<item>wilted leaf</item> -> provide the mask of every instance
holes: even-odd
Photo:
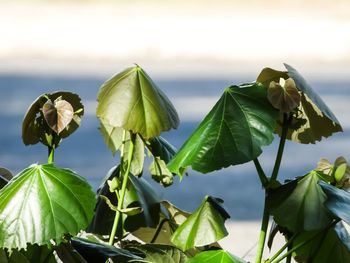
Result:
[[[318,183],[322,177],[317,171],[311,171],[309,174],[290,182],[276,189],[271,189],[268,194],[267,201],[267,205],[270,212],[273,215],[274,219],[278,225],[286,228],[290,231],[294,233],[304,230],[308,231],[321,229],[330,224],[333,219],[324,205],[327,197]]]
[[[208,196],[206,196],[202,203],[193,214],[190,215],[177,229],[171,238],[171,242],[184,251],[195,247],[199,247],[211,244],[223,238],[228,234],[224,224],[225,220],[230,217],[224,209],[223,209],[215,198]]]
[[[149,169],[153,179],[165,187],[169,186],[173,184],[173,174],[171,173],[166,165],[166,163],[158,157],[155,157],[151,164],[150,165]]]
[[[184,167],[191,166],[195,170],[205,173],[209,172],[233,165],[245,163],[254,159],[260,155],[262,151],[261,147],[270,144],[274,138],[273,134],[276,124],[278,113],[267,100],[266,88],[260,84],[255,83],[238,86],[232,86],[225,89],[224,94],[190,137],[184,144],[168,165],[169,170],[180,175]]]
[[[168,163],[176,153],[177,149],[162,137],[160,136],[151,139],[147,141],[146,146],[151,153],[154,157],[158,157],[166,163]]]
[[[114,127],[120,127],[134,133],[139,133],[143,138],[148,139],[158,136],[162,131],[166,131],[172,128],[177,128],[179,121],[177,113],[172,104],[165,95],[153,82],[143,69],[137,66],[127,69],[111,78],[101,86],[98,96],[98,105],[96,114],[99,119],[104,123]]]
[[[51,244],[50,240],[54,240],[59,244],[62,240],[64,234],[74,235],[82,229],[86,228],[93,215],[93,209],[95,205],[95,198],[91,188],[84,178],[79,176],[70,170],[55,167],[51,164],[44,165],[33,165],[26,169],[16,176],[5,187],[0,190],[0,247],[21,249],[26,248],[27,243],[40,245]]]
[[[204,251],[196,255],[192,258],[191,257],[187,263],[247,263],[244,260],[235,256],[230,254],[229,252],[222,250],[210,250],[208,251]]]

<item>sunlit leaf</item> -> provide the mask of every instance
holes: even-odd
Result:
[[[224,224],[225,220],[230,217],[225,210],[221,206],[217,199],[209,196],[206,196],[202,203],[193,214],[190,215],[177,229],[171,238],[171,242],[184,251],[195,247],[199,247],[211,244],[223,238],[228,234]]]
[[[144,253],[145,257],[145,258],[141,260],[137,260],[136,262],[159,263],[183,263],[187,262],[188,258],[187,255],[177,248],[169,245],[154,244],[132,245],[133,244],[126,246],[127,249],[131,251],[136,251]]]
[[[178,126],[179,122],[178,116],[176,111],[171,103],[165,95],[154,83],[142,68],[136,66],[127,69],[108,80],[101,86],[98,96],[98,105],[96,113],[97,117],[105,123],[114,127],[120,127],[134,133],[139,133],[143,138],[147,139],[158,136],[162,132]]]
[[[238,86],[233,86],[226,88],[222,96],[213,108],[188,139],[168,165],[169,169],[176,174],[181,174],[184,167],[191,166],[195,170],[205,173],[209,172],[233,165],[245,163],[254,159],[260,155],[262,151],[261,147],[270,144],[274,138],[273,134],[276,124],[278,113],[267,100],[266,88],[260,84],[255,83]]]
[[[106,146],[111,150],[113,157],[120,147],[122,143],[123,133],[124,129],[119,127],[115,127],[107,124],[107,123],[102,120],[100,122],[100,127],[99,129],[104,139]]]
[[[211,250],[207,251],[204,251],[196,255],[192,258],[191,257],[187,263],[245,263],[247,262],[242,259],[237,257],[224,250]]]
[[[71,134],[79,127],[81,118],[84,113],[84,108],[78,95],[70,92],[61,91],[48,94],[44,94],[38,97],[29,107],[25,115],[22,125],[22,140],[25,145],[35,144],[41,142],[46,145],[50,145],[47,139],[47,135],[51,135],[52,131],[45,119],[42,111],[43,107],[48,100],[54,101],[59,98],[62,98],[62,100],[66,101],[73,107],[74,113],[72,118],[68,125],[63,129],[61,131],[54,144],[59,144],[60,139],[68,137]]]
[[[86,228],[90,221],[93,215],[93,209],[95,205],[95,198],[91,188],[85,179],[76,174],[72,171],[67,169],[58,168],[51,164],[33,165],[24,170],[12,179],[5,187],[0,190],[0,247],[13,248],[26,248],[27,243],[40,245],[51,244],[49,240],[54,240],[59,244],[62,240],[64,234],[69,234],[74,235],[82,229]]]
[[[267,199],[267,205],[271,214],[273,215],[274,219],[278,225],[286,228],[293,233],[303,230],[314,230],[321,229],[330,224],[332,218],[324,204],[326,200],[326,196],[322,189],[318,183],[322,177],[319,172],[313,171],[304,176],[279,187],[279,188],[270,190]]]
[[[339,223],[334,227],[322,231],[318,231],[304,232],[297,236],[293,243],[295,247],[303,243],[313,237],[312,241],[307,243],[296,251],[293,255],[295,260],[298,262],[319,263],[342,262],[350,262],[350,237],[347,231],[342,224],[343,223]]]

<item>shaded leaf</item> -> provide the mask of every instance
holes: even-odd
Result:
[[[318,183],[322,177],[317,171],[311,171],[309,174],[290,182],[275,189],[271,189],[268,193],[267,200],[267,206],[274,219],[278,225],[286,228],[293,233],[303,230],[312,230],[321,229],[330,224],[332,218],[324,204],[326,200],[326,196],[322,189]]]
[[[158,157],[166,163],[168,163],[173,157],[176,153],[177,149],[162,137],[160,135],[159,137],[151,138],[151,139],[147,141],[146,146],[151,153],[154,157]]]
[[[96,114],[98,118],[108,125],[115,127],[120,127],[134,133],[139,133],[143,138],[147,139],[158,136],[162,131],[166,131],[172,128],[177,128],[179,121],[177,113],[174,107],[165,95],[153,82],[143,69],[138,66],[127,68],[127,69],[108,80],[101,86],[98,96],[98,104]]]
[[[0,189],[4,187],[12,178],[13,177],[11,172],[7,169],[2,167],[0,167]]]
[[[63,129],[54,143],[57,147],[61,138],[66,138],[71,134],[79,127],[82,115],[84,114],[84,108],[81,102],[80,97],[76,94],[69,92],[58,91],[50,94],[44,94],[38,97],[29,107],[25,115],[22,125],[22,140],[25,145],[35,144],[41,142],[45,145],[50,145],[47,139],[47,135],[51,135],[52,131],[49,127],[43,115],[42,109],[45,103],[49,100],[54,101],[59,98],[61,98],[69,103],[73,107],[74,113],[73,117],[68,126]]]
[[[160,263],[183,263],[187,262],[188,258],[187,255],[180,250],[175,247],[167,245],[155,244],[145,244],[143,245],[128,245],[126,248],[131,251],[136,251],[144,253],[145,257],[145,258],[141,260],[136,260],[132,262],[135,262]]]
[[[293,243],[295,247],[303,243],[313,237],[313,240],[300,248],[294,253],[294,259],[298,262],[318,263],[341,262],[350,262],[350,237],[347,231],[342,224],[343,223],[339,223],[334,227],[320,231],[304,232],[296,237]]]
[[[156,156],[150,165],[149,170],[152,177],[155,181],[166,187],[172,185],[173,183],[173,175],[169,170],[165,162],[158,157],[157,158]]]
[[[87,226],[93,215],[93,210],[95,203],[95,198],[91,188],[85,179],[76,174],[72,171],[67,169],[58,168],[51,164],[39,165],[35,164],[24,170],[12,179],[5,187],[0,190],[0,247],[21,249],[27,247],[27,243],[40,245],[51,244],[49,240],[55,240],[58,245],[61,242],[64,234],[74,235]]]
[[[318,183],[325,193],[327,197],[327,199],[325,203],[325,206],[331,211],[334,216],[343,220],[348,224],[350,224],[350,193],[344,190],[340,189],[339,189],[329,184],[328,184],[321,181]]]
[[[273,133],[278,115],[278,113],[267,100],[266,88],[260,84],[254,83],[240,86],[233,86],[226,88],[222,96],[213,108],[188,139],[168,165],[169,169],[176,174],[181,174],[184,167],[191,166],[195,170],[205,173],[209,172],[233,165],[240,164],[251,161],[260,155],[262,151],[261,147],[270,144],[274,138]]]
[[[192,258],[191,257],[187,263],[247,263],[244,260],[235,256],[230,254],[229,252],[222,250],[210,250],[208,251],[204,251],[196,255]]]
[[[90,261],[85,260],[79,253],[72,245],[70,242],[68,243],[61,243],[55,250],[58,258],[60,263],[63,262],[63,263],[67,262],[72,263],[87,263]]]
[[[202,203],[193,214],[190,215],[177,229],[171,238],[171,242],[184,251],[195,247],[199,247],[211,244],[223,238],[228,234],[226,229],[224,225],[225,220],[230,217],[227,213],[222,207],[218,208],[218,204],[216,200],[210,196],[206,196]]]

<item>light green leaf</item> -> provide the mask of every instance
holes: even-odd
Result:
[[[151,164],[150,165],[149,170],[152,177],[155,181],[159,183],[165,187],[172,185],[173,181],[173,175],[169,170],[167,167],[166,163],[158,157],[155,157]]]
[[[139,133],[143,138],[148,139],[158,136],[162,131],[166,131],[172,128],[177,128],[179,121],[177,113],[172,104],[165,95],[154,83],[151,79],[141,67],[137,66],[127,69],[111,78],[101,86],[98,96],[98,105],[96,114],[99,119],[111,126],[116,127],[120,127],[134,133]]]
[[[124,129],[119,127],[115,127],[110,125],[102,120],[100,120],[100,127],[99,129],[101,133],[106,145],[111,150],[113,157],[115,154],[119,149],[122,143],[123,133]]]
[[[202,203],[193,214],[192,214],[180,225],[172,236],[171,241],[174,244],[178,247],[183,251],[196,247],[206,246],[215,242],[223,238],[228,234],[224,224],[225,220],[230,217],[225,210],[221,207],[217,199],[209,196],[206,196]]]
[[[340,221],[336,226],[322,231],[318,231],[304,232],[297,236],[293,242],[293,246],[297,246],[303,243],[311,238],[313,238],[311,242],[307,243],[296,251],[293,255],[294,259],[298,262],[319,263],[342,262],[350,262],[350,238],[349,234]]]
[[[204,251],[200,253],[199,253],[192,258],[191,257],[187,263],[246,263],[246,261],[235,256],[230,254],[229,252],[222,250],[211,250],[207,251]]]
[[[278,113],[269,102],[267,98],[266,88],[260,84],[255,83],[239,86],[233,86],[226,88],[222,96],[213,108],[188,139],[168,165],[169,170],[180,175],[184,167],[191,166],[195,170],[205,173],[209,172],[233,165],[245,163],[254,159],[260,155],[262,151],[261,147],[270,144],[274,138],[273,134],[276,124]]]
[[[39,165],[35,164],[26,169],[12,179],[5,187],[0,190],[0,247],[21,249],[26,248],[27,243],[40,245],[51,244],[49,240],[54,240],[59,244],[62,240],[64,234],[75,235],[81,230],[87,227],[93,215],[93,209],[95,205],[95,197],[90,186],[85,179],[76,174],[72,171],[67,169],[58,168],[51,164]]]
[[[304,230],[308,231],[321,229],[330,224],[333,219],[324,205],[327,197],[318,183],[323,175],[316,171],[311,171],[309,174],[290,182],[275,189],[271,189],[268,194],[267,201],[267,206],[270,212],[274,217],[274,219],[278,225],[286,228],[293,233]]]

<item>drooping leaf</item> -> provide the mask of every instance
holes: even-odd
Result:
[[[104,139],[105,143],[110,150],[111,150],[113,157],[120,147],[122,143],[123,133],[124,128],[116,127],[112,126],[102,120],[100,120],[100,127],[99,129]]]
[[[136,251],[144,253],[145,257],[145,258],[141,260],[137,260],[134,262],[161,263],[183,263],[187,262],[188,258],[187,255],[177,248],[172,246],[167,245],[155,244],[145,244],[141,245],[131,244],[125,247],[131,251]]]
[[[0,189],[4,187],[9,181],[10,180],[12,179],[12,174],[8,169],[1,167],[0,168]]]
[[[129,260],[135,260],[142,259],[141,257],[130,252],[128,250],[109,245],[106,243],[94,242],[90,240],[82,238],[73,238],[71,242],[73,247],[79,252],[79,254],[83,256],[88,262],[101,263],[105,263],[109,257],[117,262],[123,263],[129,262]]]
[[[240,164],[251,161],[260,155],[262,151],[261,147],[270,144],[272,141],[278,113],[267,100],[266,88],[259,83],[253,83],[240,86],[233,86],[226,88],[222,96],[213,108],[188,139],[168,165],[169,169],[176,174],[181,174],[183,168],[190,166],[195,170],[205,173],[209,172],[233,165]]]
[[[177,149],[162,137],[160,136],[151,139],[147,141],[146,146],[151,153],[154,157],[158,157],[166,163],[168,163],[176,153]]]
[[[325,205],[335,216],[343,220],[348,224],[350,224],[350,193],[346,191],[333,186],[324,182],[320,181],[319,184],[325,193],[327,197],[327,199]]]
[[[84,106],[82,105],[80,97],[76,94],[69,92],[58,91],[50,94],[44,94],[38,97],[29,107],[25,115],[22,125],[22,139],[24,144],[27,145],[35,144],[41,142],[46,145],[50,145],[49,144],[47,137],[53,131],[48,125],[45,119],[42,111],[43,107],[48,100],[54,101],[59,98],[61,98],[69,103],[73,108],[74,112],[73,117],[69,123],[60,133],[58,137],[58,141],[53,142],[57,145],[59,143],[59,139],[68,137],[71,134],[79,127],[81,118],[84,113]]]
[[[128,216],[125,223],[130,229],[136,229],[142,226],[152,226],[157,224],[159,219],[160,200],[157,194],[153,189],[142,177],[138,178],[129,173],[129,182],[124,201],[124,208],[138,207],[142,208],[142,213],[132,216]],[[91,224],[88,229],[89,232],[101,235],[109,235],[114,221],[115,214],[100,196],[101,195],[106,196],[114,206],[117,206],[118,202],[115,192],[111,193],[107,181],[119,176],[120,171],[119,166],[111,168],[97,191],[97,204],[95,208],[95,213]]]
[[[24,170],[12,179],[5,187],[0,190],[0,247],[21,249],[26,248],[27,243],[40,245],[51,244],[49,240],[54,240],[58,244],[61,242],[64,234],[74,235],[82,229],[86,228],[90,221],[93,215],[93,209],[95,205],[95,198],[91,188],[85,179],[76,174],[72,171],[67,169],[58,168],[51,164],[40,165],[35,164]]]
[[[150,165],[149,169],[153,179],[165,187],[169,186],[173,184],[173,175],[169,170],[165,162],[158,157],[155,157],[151,164]]]
[[[142,68],[137,66],[129,68],[107,80],[101,87],[98,96],[98,105],[96,114],[99,119],[111,126],[116,127],[120,127],[134,133],[139,133],[143,138],[148,139],[158,136],[162,131],[166,131],[172,128],[177,128],[179,121],[177,113],[172,104],[165,95],[154,83]]]
[[[228,234],[224,224],[225,220],[230,217],[224,209],[223,209],[215,198],[208,196],[206,196],[201,204],[194,213],[189,216],[177,229],[173,235],[172,234],[171,242],[181,249],[183,251],[196,247],[199,247],[211,244],[223,238]]]
[[[144,163],[145,153],[145,149],[143,140],[141,139],[139,135],[135,135],[134,142],[134,147],[132,160],[130,169],[130,173],[136,176],[140,176],[142,174]],[[130,132],[128,137],[127,135],[127,138],[124,150],[124,156],[128,156],[129,150],[129,146],[131,138],[130,134]],[[125,162],[126,160],[128,158],[125,158]]]
[[[341,262],[350,262],[350,238],[349,234],[340,221],[336,226],[331,228],[320,231],[303,232],[303,233],[297,236],[293,243],[294,248],[299,245],[312,238],[312,241],[307,243],[303,246],[296,250],[294,254],[293,253],[294,259],[298,262],[318,263]]]
[[[278,225],[286,228],[293,233],[304,230],[308,231],[321,229],[330,224],[333,219],[324,205],[327,197],[318,183],[322,177],[317,171],[311,171],[309,174],[290,182],[275,189],[271,189],[268,194],[267,201],[267,205],[270,212],[273,215],[274,219]]]
[[[235,256],[224,250],[211,250],[207,251],[204,251],[196,255],[188,260],[187,263],[245,263],[247,262],[240,258]]]

